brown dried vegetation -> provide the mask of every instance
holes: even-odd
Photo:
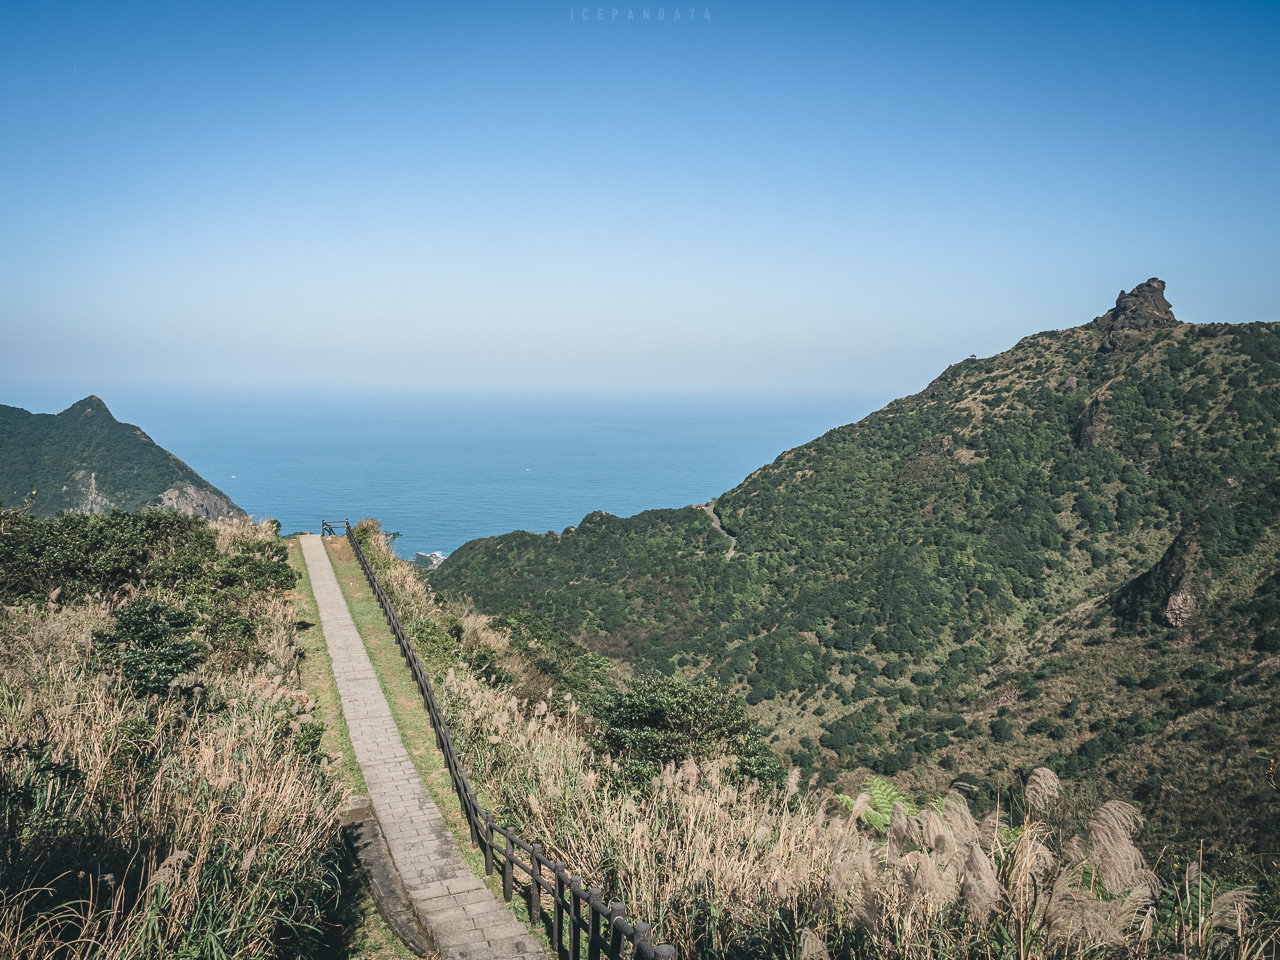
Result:
[[[346,790],[306,745],[311,716],[297,677],[292,614],[281,599],[260,593],[250,603],[259,646],[251,664],[230,673],[207,668],[177,680],[168,696],[138,700],[120,677],[104,669],[92,654],[92,632],[109,622],[109,604],[0,610],[0,849],[0,955],[7,958],[248,957],[298,955],[309,942],[334,891],[340,847],[338,811]],[[215,524],[218,549],[275,535],[250,524]]]
[[[455,666],[436,689],[455,740],[477,785],[503,820],[590,882],[656,926],[654,936],[676,944],[682,956],[737,957],[1034,958],[1096,956],[1260,958],[1275,953],[1276,932],[1253,923],[1248,890],[1164,889],[1132,839],[1142,820],[1135,806],[1114,800],[1097,807],[1079,834],[1065,827],[1079,818],[1051,770],[1035,769],[1017,800],[1015,828],[1001,809],[976,823],[964,796],[956,790],[916,814],[899,804],[882,833],[862,819],[871,797],[859,796],[847,812],[826,792],[802,787],[797,769],[777,791],[733,782],[731,759],[669,766],[644,789],[620,785],[611,758],[592,753],[588,713],[572,702],[551,704],[529,675],[513,686],[498,685]],[[417,580],[397,573],[388,545],[370,538],[389,574],[386,584],[397,605],[431,616],[432,599]],[[474,647],[502,648],[502,636],[487,634],[483,618],[473,617],[454,656]]]

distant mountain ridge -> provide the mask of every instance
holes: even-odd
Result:
[[[0,405],[0,498],[7,507],[21,504],[35,491],[33,514],[48,517],[61,512],[98,514],[116,510],[134,511],[152,506],[206,517],[247,516],[244,511],[177,457],[160,447],[138,427],[117,421],[100,398],[90,395],[58,414],[34,414],[17,407]]]
[[[899,776],[907,789],[934,790],[961,774],[988,788],[1039,763],[1073,779],[1087,777],[1144,800],[1161,836],[1265,836],[1280,806],[1257,751],[1275,751],[1280,735],[1280,323],[1186,325],[1175,319],[1162,281],[1154,278],[1117,297],[1116,307],[1083,326],[1031,335],[1000,355],[955,363],[919,393],[783,454],[705,507],[649,511],[624,519],[597,512],[559,535],[512,534],[466,543],[428,578],[435,590],[472,600],[483,612],[529,607],[593,648],[645,669],[709,673],[737,686],[777,733],[775,745],[806,772],[843,782],[869,771]]]

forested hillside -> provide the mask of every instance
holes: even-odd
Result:
[[[1120,296],[1114,309],[1084,326],[1032,335],[1001,355],[956,363],[919,393],[778,457],[713,504],[724,533],[700,507],[651,511],[625,520],[596,512],[560,535],[511,534],[466,544],[429,578],[438,592],[471,598],[483,611],[531,608],[593,647],[644,669],[707,672],[742,688],[783,749],[806,771],[831,779],[866,769],[896,775],[910,788],[935,789],[962,775],[986,789],[1040,762],[1062,774],[1135,790],[1170,838],[1225,826],[1264,845],[1277,805],[1260,750],[1276,751],[1280,724],[1274,681],[1280,662],[1280,324],[1184,324],[1176,321],[1158,280]],[[1223,791],[1240,803],[1204,804],[1209,790]]]
[[[33,515],[47,517],[63,512],[101,514],[116,510],[132,511],[155,505],[205,517],[245,516],[244,511],[175,456],[157,445],[139,428],[116,420],[101,400],[92,395],[57,414],[34,414],[16,407],[0,405],[0,501],[9,506],[21,505],[34,495]]]

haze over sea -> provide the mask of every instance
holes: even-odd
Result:
[[[408,559],[418,552],[451,551],[470,539],[520,530],[560,532],[596,509],[626,517],[642,510],[704,502],[739,484],[754,468],[838,425],[853,422],[880,405],[884,399],[853,395],[783,399],[747,396],[710,398],[419,394],[207,395],[104,390],[100,395],[117,419],[137,425],[255,517],[275,517],[285,531],[318,531],[321,519],[376,517],[401,536],[396,547]],[[39,412],[57,412],[81,398],[58,396],[5,402]]]

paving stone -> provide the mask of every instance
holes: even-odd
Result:
[[[544,954],[542,949],[536,940],[526,937],[513,937],[487,941],[487,945],[491,952],[489,956],[502,956],[536,958],[542,958]]]
[[[458,946],[470,943],[482,943],[488,941],[488,935],[484,929],[477,928],[470,921],[445,920],[434,923],[432,929],[438,944],[445,946]]]

